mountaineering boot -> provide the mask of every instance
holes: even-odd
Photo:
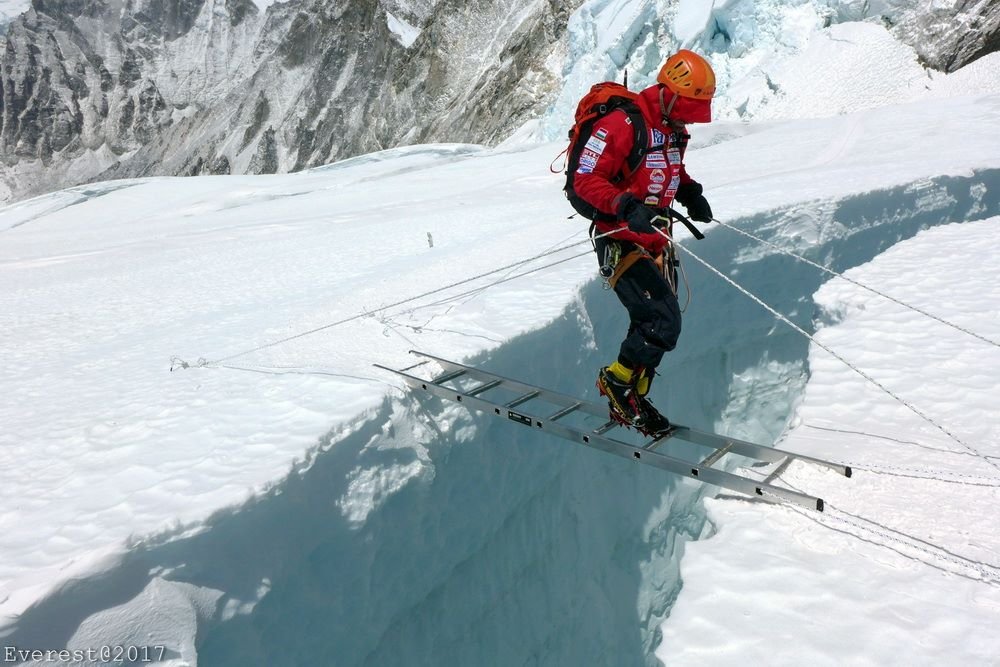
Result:
[[[634,382],[631,377],[631,371],[616,363],[611,366],[602,368],[599,373],[596,384],[602,396],[608,397],[611,418],[626,426],[633,426],[639,429],[642,417]],[[619,376],[627,373],[627,379],[623,379]]]
[[[639,371],[636,381],[636,388],[637,400],[642,426],[640,430],[644,431],[647,435],[656,435],[667,431],[670,427],[670,421],[656,409],[648,398],[652,377],[655,373],[644,368]]]
[[[640,395],[637,399],[639,409],[641,425],[637,423],[636,427],[646,435],[654,436],[662,433],[670,429],[670,421],[654,407],[647,397]]]

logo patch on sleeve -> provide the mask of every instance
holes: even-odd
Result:
[[[607,131],[603,128],[598,128],[594,134],[594,136],[601,140],[605,140],[607,136]]]
[[[596,136],[592,136],[588,141],[585,147],[598,155],[602,154],[606,146],[606,142],[602,140]]]
[[[592,169],[596,166],[599,156],[588,150],[585,150],[581,155],[579,162],[580,166],[584,166],[588,167]]]

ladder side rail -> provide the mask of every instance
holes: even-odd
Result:
[[[763,483],[744,477],[710,467],[706,467],[650,450],[560,424],[536,420],[536,427],[543,431],[558,435],[567,440],[670,472],[698,481],[734,491],[772,503],[788,502],[809,509],[823,511],[824,501],[820,498]]]
[[[775,462],[783,459],[784,455],[771,448],[739,440],[716,434],[693,429],[685,426],[677,425],[676,437],[689,442],[719,450],[729,447],[729,451],[736,453],[758,460],[770,462]]]
[[[718,450],[730,445],[732,452],[761,461],[770,462],[778,462],[788,457],[831,469],[847,477],[852,477],[851,467],[800,454],[692,428],[675,423],[673,435],[681,439]],[[561,407],[568,407],[580,401],[582,412],[603,418],[607,416],[607,406],[587,401],[581,401],[577,398],[493,374],[412,349],[409,353],[436,361],[444,367],[453,370],[465,370],[469,376],[482,380],[501,379],[506,386],[527,391],[540,390],[543,399]]]
[[[606,405],[581,400],[575,397],[544,389],[515,380],[496,375],[488,372],[415,350],[410,350],[411,354],[433,360],[450,372],[465,371],[467,376],[484,381],[495,379],[502,379],[506,387],[527,391],[541,391],[538,397],[561,407],[569,407],[577,403],[581,404],[579,410],[588,414],[603,418],[607,417],[608,409]],[[732,444],[731,451],[758,460],[769,462],[781,461],[788,454],[772,448],[691,428],[674,423],[671,435],[690,442],[718,450]],[[663,443],[658,443],[650,449],[657,449]],[[828,466],[832,465],[824,462]]]
[[[467,377],[483,381],[501,380],[506,388],[518,391],[530,392],[539,391],[538,398],[563,408],[579,404],[578,410],[594,416],[605,418],[609,415],[607,406],[582,400],[576,397],[545,389],[533,385],[447,360],[411,349],[412,354],[426,357],[438,363],[450,371],[464,370]],[[375,364],[381,368],[397,373],[400,371]],[[437,380],[431,380],[426,382],[437,384]]]
[[[822,511],[823,501],[818,498],[779,487],[775,487],[733,474],[695,464],[599,435],[554,422],[549,422],[535,415],[514,412],[501,405],[429,382],[382,366],[378,366],[400,375],[411,386],[422,389],[439,397],[460,402],[468,408],[475,408],[484,412],[492,412],[497,416],[507,416],[511,421],[559,436],[570,441],[703,482],[745,494],[772,503],[785,501],[807,508]]]
[[[758,460],[770,462],[778,462],[788,457],[819,466],[828,468],[848,477],[852,474],[850,467],[805,455],[776,448],[756,444],[734,438],[677,425],[678,430],[677,437],[687,441],[719,449],[731,445],[731,451]]]
[[[569,441],[596,449],[705,483],[734,491],[772,503],[788,502],[809,509],[823,511],[824,501],[819,498],[780,487],[774,486],[710,467],[695,464],[654,451],[648,450],[600,435],[557,423],[548,422],[533,415],[523,415],[533,422],[533,426],[540,431],[557,435]],[[486,400],[472,398],[466,407],[476,407],[486,412],[496,408]],[[527,426],[527,421],[513,420]]]

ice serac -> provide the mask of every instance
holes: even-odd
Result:
[[[497,142],[534,114],[547,93],[558,86],[558,71],[547,61],[576,3],[491,0],[406,3],[353,0],[342,2],[296,0],[260,7],[251,0],[143,0],[134,3],[81,0],[36,0],[30,10],[10,24],[0,63],[3,86],[0,96],[0,200],[22,197],[82,182],[130,176],[287,172],[401,144],[459,140]]]
[[[398,145],[443,141],[497,144],[529,121],[544,116],[541,133],[551,139],[563,136],[577,98],[595,80],[617,76],[628,67],[635,85],[650,81],[666,52],[682,45],[708,52],[718,65],[722,88],[746,78],[764,78],[761,68],[772,54],[799,48],[812,32],[834,23],[869,21],[885,25],[895,38],[913,46],[929,67],[950,71],[998,47],[1000,16],[999,0],[967,0],[926,9],[901,0],[790,0],[755,3],[733,0],[705,9],[703,3],[669,0],[473,0],[374,0],[258,2],[251,0],[34,0],[29,10],[7,25],[0,62],[0,202],[87,182],[134,176],[288,172]]]

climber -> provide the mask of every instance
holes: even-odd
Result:
[[[707,223],[714,217],[701,185],[687,174],[683,160],[688,139],[687,124],[710,122],[716,75],[708,61],[692,51],[682,50],[669,57],[657,75],[656,83],[635,95],[635,100],[597,119],[578,158],[573,161],[567,194],[576,209],[592,212],[592,234],[615,233],[594,240],[602,272],[629,313],[630,324],[616,361],[600,369],[596,383],[600,393],[608,399],[612,419],[652,436],[669,430],[669,421],[649,402],[648,395],[655,372],[664,354],[675,348],[681,329],[681,314],[673,282],[667,279],[674,263],[663,256],[670,241],[656,228],[669,222],[669,206],[675,200],[684,206],[691,219]]]

